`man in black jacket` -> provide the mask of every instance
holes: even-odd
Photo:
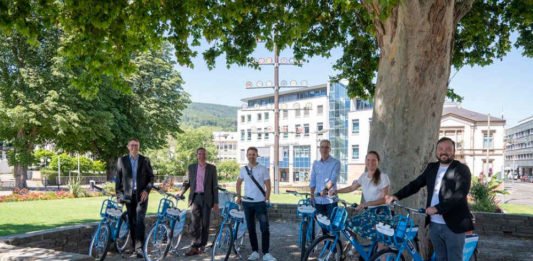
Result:
[[[148,204],[148,196],[153,185],[154,175],[149,159],[139,154],[140,142],[136,139],[129,139],[127,147],[130,154],[119,158],[117,165],[116,193],[119,200],[130,200],[126,205],[128,216],[130,233],[135,254],[137,258],[143,258],[142,250],[145,233],[145,223],[144,221]]]
[[[429,163],[423,173],[399,191],[392,196],[385,196],[388,203],[408,197],[416,193],[423,187],[427,186],[428,195],[426,205],[426,225],[430,222],[430,238],[435,250],[438,261],[454,261],[463,259],[463,251],[465,239],[465,232],[473,230],[472,214],[470,212],[467,201],[467,196],[469,192],[471,181],[471,174],[469,169],[466,165],[454,160],[455,146],[454,141],[446,137],[442,137],[437,143],[436,155],[438,162]]]

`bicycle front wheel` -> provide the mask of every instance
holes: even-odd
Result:
[[[170,234],[170,230],[165,224],[157,223],[151,230],[147,237],[144,245],[144,249],[145,259],[150,261],[154,260],[155,261],[162,260],[167,254],[170,247],[171,241]]]
[[[110,227],[106,223],[102,223],[97,229],[94,234],[91,243],[90,242],[89,256],[93,257],[96,260],[104,260],[106,256],[109,247],[111,235],[110,231]]]
[[[232,236],[233,238],[232,231],[229,225],[224,225],[217,233],[214,240],[212,247],[212,252],[211,259],[212,261],[217,260],[223,260],[221,259],[227,260],[228,253],[231,250]]]
[[[332,260],[338,261],[342,260],[342,247],[340,239],[335,244],[335,237],[330,235],[325,235],[316,239],[306,251],[303,260],[321,261]]]
[[[115,241],[115,247],[118,253],[123,253],[126,248],[128,243],[130,239],[130,235],[128,219],[127,213],[123,213],[120,220],[119,220],[117,237]]]
[[[399,260],[403,261],[405,260],[403,256],[397,250],[389,249],[384,249],[386,250],[381,250],[374,254],[370,259],[372,261],[392,261]]]

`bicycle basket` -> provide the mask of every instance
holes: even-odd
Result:
[[[418,231],[418,227],[414,225],[414,223],[412,219],[406,216],[399,215],[394,218],[391,224],[384,224],[382,223],[375,226],[378,232],[378,240],[387,244],[399,245],[406,240],[410,240],[416,237]]]
[[[336,207],[331,214],[331,219],[330,217],[331,223],[328,230],[332,231],[340,231],[344,229],[346,220],[348,214],[345,208],[341,207]]]
[[[314,216],[316,210],[310,203],[309,199],[301,199],[303,200],[299,200],[297,207],[297,216],[299,217],[310,216]]]
[[[164,216],[167,211],[167,209],[173,207],[174,205],[174,203],[170,200],[166,198],[162,198],[159,203],[157,215],[162,217],[163,216]]]
[[[221,215],[224,217],[229,216],[230,211],[233,209],[239,209],[239,206],[235,203],[230,201],[226,201],[226,202],[223,209],[221,209]]]

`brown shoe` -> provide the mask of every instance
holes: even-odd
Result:
[[[191,247],[189,251],[184,255],[189,256],[194,256],[200,254],[200,252],[198,248],[192,247]]]

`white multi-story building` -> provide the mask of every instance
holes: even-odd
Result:
[[[451,137],[456,143],[456,159],[468,165],[472,174],[478,176],[482,173],[487,176],[503,171],[504,161],[503,155],[504,151],[505,119],[494,117],[484,114],[468,110],[457,104],[449,103],[444,105],[439,137]]]
[[[511,172],[515,175],[522,176],[533,176],[533,116],[521,121],[516,125],[506,130],[506,141],[505,162],[505,166],[507,173]]]
[[[238,154],[237,146],[238,146],[238,132],[213,132],[213,139],[214,143],[217,148],[217,160],[237,160]]]
[[[341,172],[340,183],[350,182],[358,177],[364,172],[365,157],[368,147],[373,109],[373,103],[359,99],[349,99],[344,85],[337,83],[328,83],[307,88],[288,91],[280,93],[280,146],[279,163],[282,183],[307,183],[310,175],[312,162],[320,157],[318,147],[320,140],[329,139],[332,144],[332,155],[341,161]],[[457,144],[456,158],[467,164],[475,176],[483,171],[487,173],[495,173],[501,171],[503,166],[503,141],[505,120],[490,116],[490,124],[487,115],[467,110],[456,104],[445,104],[441,121],[440,137],[446,136],[455,140]],[[274,128],[273,95],[262,95],[243,99],[245,105],[238,112],[238,163],[246,164],[246,149],[251,146],[257,147],[259,151],[259,163],[269,167],[273,176]]]
[[[307,183],[310,176],[312,162],[319,157],[318,147],[320,140],[329,139],[332,143],[332,155],[343,162],[341,169],[341,181],[346,179],[347,139],[348,112],[350,105],[350,101],[347,95],[345,86],[339,83],[328,83],[305,88],[281,92],[279,96],[280,108],[280,150],[279,155],[280,183]],[[239,153],[238,162],[245,164],[247,160],[245,155],[248,147],[253,146],[259,148],[259,163],[269,167],[272,176],[273,175],[274,141],[274,94],[268,94],[246,98],[242,100],[245,104],[238,112],[238,126],[239,138],[238,147]]]

